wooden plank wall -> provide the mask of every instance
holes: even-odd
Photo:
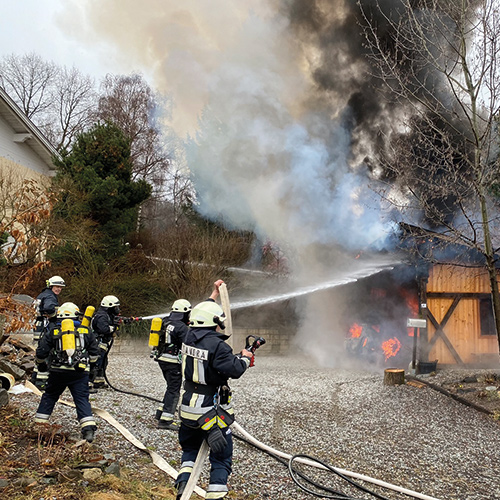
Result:
[[[484,361],[490,355],[498,355],[498,341],[496,336],[480,336],[480,323],[479,302],[478,298],[462,298],[443,330],[464,363],[476,363]],[[430,270],[426,293],[434,292],[441,293],[445,292],[456,293],[490,293],[487,271],[481,268],[470,268],[446,265],[434,265]],[[454,298],[427,298],[427,306],[440,324]],[[455,360],[443,341],[439,339],[430,351],[429,360],[437,359],[440,364],[456,364]],[[428,321],[428,340],[432,339],[436,330]]]

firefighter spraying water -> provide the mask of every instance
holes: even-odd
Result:
[[[158,421],[157,429],[179,430],[179,424],[174,421],[179,399],[182,381],[181,362],[180,350],[187,333],[191,308],[190,302],[184,299],[174,301],[170,314],[163,320],[158,317],[152,318],[149,340],[149,345],[152,349],[151,356],[159,365],[167,385],[162,404],[157,408],[155,416]]]
[[[108,363],[108,355],[113,343],[115,335],[117,335],[119,327],[123,324],[127,324],[142,318],[128,318],[119,315],[120,311],[120,301],[115,295],[107,295],[102,300],[100,306],[92,319],[91,324],[92,329],[95,333],[99,344],[100,355],[95,367],[90,377],[90,382],[92,383],[91,392],[95,392],[99,389],[107,387],[106,383],[105,374]]]

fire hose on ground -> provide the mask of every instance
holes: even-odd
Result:
[[[436,498],[360,474],[331,466],[313,457],[303,454],[290,455],[272,448],[257,440],[242,428],[238,423],[234,422],[231,427],[238,432],[234,436],[238,439],[268,454],[288,468],[291,477],[297,486],[307,493],[320,498],[327,498],[337,500],[360,500],[309,479],[305,474],[297,470],[294,466],[294,462],[329,471],[346,481],[352,486],[380,500],[388,499],[350,479],[354,478],[422,500],[438,500]],[[95,407],[95,413],[116,428],[133,444],[140,449],[149,453],[155,465],[175,479],[177,478],[177,472],[160,456],[148,449],[106,411]],[[190,479],[182,496],[182,500],[190,499],[193,492],[205,499],[205,491],[196,486],[209,450],[205,440],[198,454]],[[221,301],[226,314],[229,330],[232,330],[229,302],[226,285],[224,284],[220,286]],[[162,403],[162,401],[149,396],[119,389],[111,385],[104,368],[104,377],[109,387],[115,391],[134,396],[142,397],[155,402]],[[246,349],[254,353],[259,347],[265,343],[265,339],[248,336],[246,340]],[[105,354],[104,367],[106,367],[108,354],[114,342],[113,338],[108,349]],[[319,491],[314,491],[300,482],[296,477],[300,477],[302,481],[311,485]],[[250,344],[251,337],[255,341]],[[72,403],[64,402],[65,404],[72,405]]]
[[[284,465],[288,467],[292,478],[301,489],[317,497],[346,500],[357,500],[332,489],[318,485],[308,480],[304,475],[293,468],[293,462],[296,461],[311,466],[330,470],[352,484],[348,477],[352,477],[361,480],[417,498],[424,500],[439,500],[432,497],[387,483],[370,477],[330,466],[312,457],[305,455],[290,455],[272,448],[257,440],[242,428],[238,423],[234,422],[231,427],[239,434],[233,434],[236,438],[270,455]],[[93,406],[93,412],[114,427],[131,443],[139,449],[149,454],[155,466],[162,470],[175,480],[178,473],[166,460],[155,452],[149,449],[105,410]],[[319,494],[304,488],[295,478],[296,474],[300,475],[303,480],[311,483],[318,488],[335,493],[331,495]],[[39,389],[27,380],[24,385],[37,395],[41,396]],[[198,486],[194,486],[194,491],[200,498],[205,498],[205,491]],[[362,487],[360,487],[366,492],[381,500],[385,498]],[[68,406],[74,407],[74,403],[60,399],[59,402]],[[200,473],[203,463],[197,460]]]

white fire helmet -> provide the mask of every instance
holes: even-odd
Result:
[[[103,307],[110,308],[115,307],[120,305],[119,299],[115,296],[111,295],[108,295],[103,298],[100,305]]]
[[[48,287],[57,286],[61,287],[65,287],[65,282],[62,277],[58,276],[53,276],[46,281]]]
[[[57,317],[60,318],[75,318],[79,315],[80,311],[77,305],[73,303],[69,302],[66,302],[59,307],[57,311]]]
[[[204,301],[195,306],[192,310],[190,316],[190,320],[192,327],[199,327],[204,326],[208,327],[219,326],[224,329],[223,321],[224,322],[226,318],[223,310],[217,303],[210,301]]]
[[[185,313],[191,311],[191,306],[190,302],[184,299],[178,299],[173,303],[172,307],[172,311]]]

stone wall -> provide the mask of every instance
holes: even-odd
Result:
[[[231,344],[235,353],[240,351],[245,345],[245,340],[248,335],[252,335],[256,337],[262,337],[267,341],[258,351],[258,355],[274,355],[288,352],[290,342],[287,334],[278,330],[270,329],[247,329],[235,328]],[[148,338],[141,338],[119,337],[115,339],[112,351],[114,353],[120,353],[127,354],[139,352],[144,352],[145,355],[148,355],[150,351],[148,344]]]

